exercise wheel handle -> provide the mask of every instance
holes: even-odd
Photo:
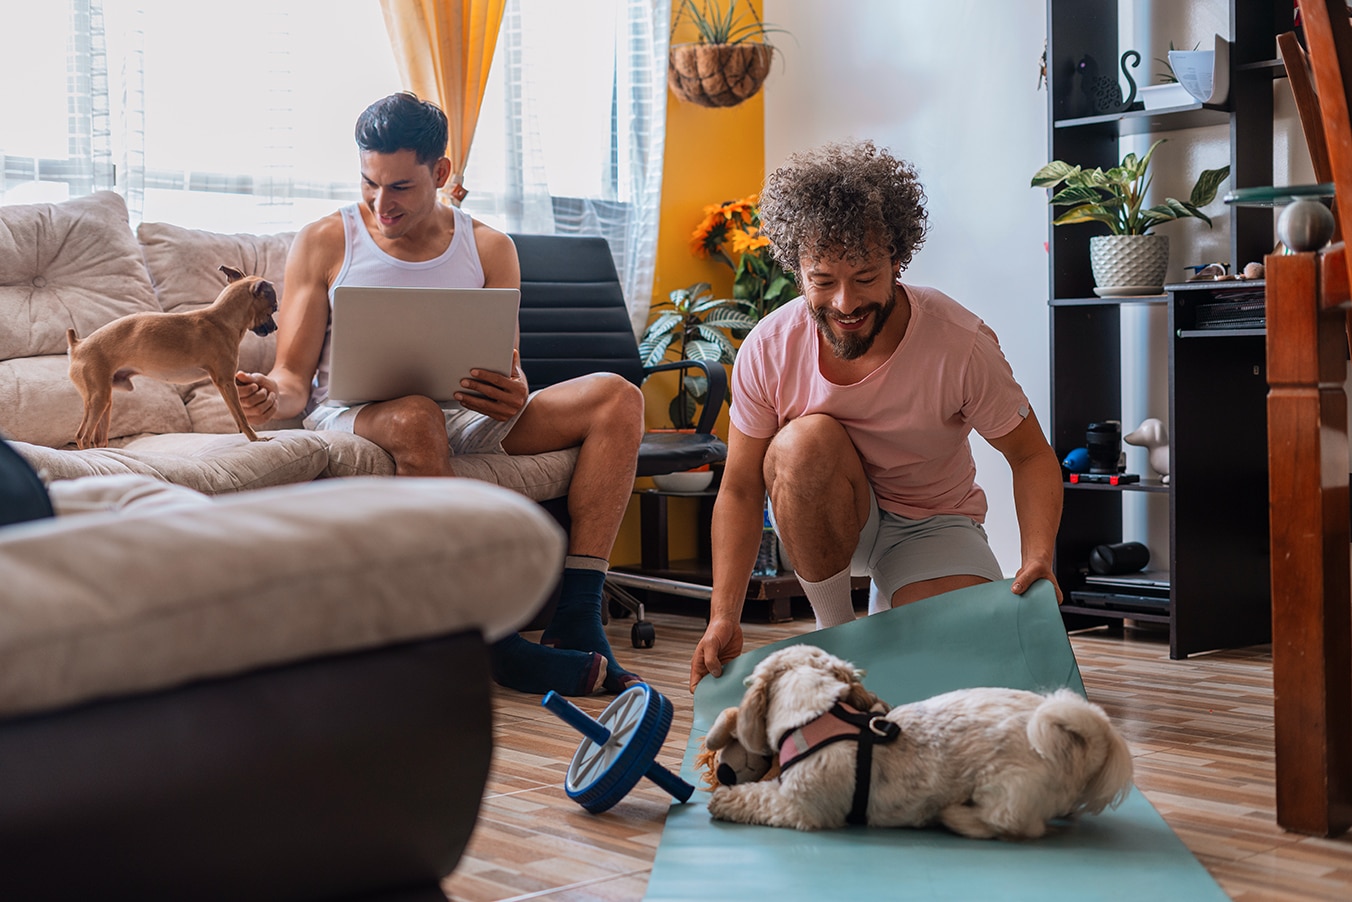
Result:
[[[683,803],[687,802],[693,793],[694,787],[671,772],[664,767],[654,762],[646,772],[645,776],[670,795]]]
[[[576,706],[555,692],[550,690],[544,698],[541,704],[598,746],[604,746],[611,738],[611,732]]]

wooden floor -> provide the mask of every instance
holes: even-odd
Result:
[[[1270,651],[1266,646],[1170,660],[1164,634],[1128,629],[1122,638],[1091,631],[1071,638],[1090,699],[1102,705],[1125,735],[1135,756],[1136,784],[1227,893],[1236,900],[1352,900],[1352,837],[1326,841],[1287,833],[1276,827],[1274,813]],[[443,888],[452,900],[639,900],[643,896],[670,799],[646,780],[607,813],[593,816],[565,796],[563,778],[580,736],[540,706],[540,698],[498,689],[496,696],[496,751],[479,822],[463,860]],[[608,631],[619,658],[670,699],[676,712],[660,762],[677,769],[690,731],[689,657],[704,625],[701,618],[650,612],[658,637],[653,649],[636,650],[629,644],[629,620],[612,620]],[[811,630],[810,619],[784,624],[744,623],[748,648]],[[579,706],[595,716],[608,698],[578,699]]]

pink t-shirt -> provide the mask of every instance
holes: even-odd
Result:
[[[985,494],[975,481],[976,468],[967,438],[973,429],[989,440],[1011,432],[1029,412],[1029,404],[1001,350],[995,333],[978,317],[936,289],[906,285],[912,314],[901,344],[884,364],[855,385],[836,385],[822,376],[817,363],[820,337],[802,297],[767,315],[751,332],[737,354],[733,375],[731,422],[742,434],[766,439],[797,417],[814,413],[827,414],[841,423],[854,443],[881,508],[912,520],[940,514],[960,514],[983,523],[987,508]]]

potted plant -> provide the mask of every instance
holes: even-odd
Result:
[[[1146,109],[1151,110],[1180,106],[1186,106],[1196,103],[1195,99],[1180,83],[1174,72],[1168,56],[1155,58],[1156,62],[1161,64],[1163,68],[1157,75],[1158,84],[1145,86],[1140,89],[1140,95]],[[1178,52],[1171,41],[1169,47],[1169,54]]]
[[[748,314],[756,321],[797,295],[794,279],[777,264],[771,252],[769,239],[760,234],[758,195],[754,194],[747,197],[705,207],[703,219],[691,235],[691,251],[695,256],[719,261],[734,271],[733,300],[741,303]]]
[[[673,43],[669,51],[668,82],[670,88],[680,99],[707,107],[724,107],[737,105],[753,95],[760,89],[769,70],[774,50],[768,39],[770,33],[785,30],[763,24],[749,0],[745,4],[751,15],[749,22],[738,10],[738,0],[729,0],[725,8],[719,0],[705,0],[698,6],[694,0],[680,0],[672,31],[684,20],[692,23],[699,35],[695,42]]]
[[[1034,175],[1031,186],[1059,190],[1048,199],[1051,205],[1069,207],[1052,221],[1054,225],[1099,221],[1107,226],[1111,234],[1090,238],[1090,258],[1096,286],[1095,293],[1102,296],[1160,293],[1168,267],[1168,236],[1152,234],[1155,226],[1181,218],[1197,218],[1211,225],[1211,219],[1200,209],[1214,200],[1219,186],[1229,174],[1229,166],[1202,171],[1187,202],[1167,197],[1164,202],[1148,208],[1143,205],[1151,182],[1148,172],[1153,153],[1165,139],[1155,141],[1141,158],[1129,153],[1118,166],[1105,171],[1100,168],[1089,170],[1060,161],[1050,162]]]
[[[737,352],[730,338],[744,337],[757,322],[736,300],[713,298],[710,283],[703,282],[671,292],[667,300],[654,305],[656,316],[647,327],[638,347],[643,366],[652,366],[662,362],[673,349],[678,358],[731,365]],[[676,395],[669,408],[671,422],[676,429],[694,428],[696,410],[708,394],[707,378],[696,372],[689,371],[681,377]]]

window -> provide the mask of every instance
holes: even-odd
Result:
[[[178,0],[0,0],[0,19],[9,25],[0,65],[0,203],[55,201],[111,187],[126,197],[133,221],[160,221],[216,231],[268,232],[297,228],[359,197],[353,123],[368,103],[402,88],[377,1],[237,0],[205,17]],[[665,60],[672,0],[509,0],[466,178],[468,212],[496,227],[511,231],[600,233],[610,242],[639,331],[646,319],[651,288],[665,121]]]

